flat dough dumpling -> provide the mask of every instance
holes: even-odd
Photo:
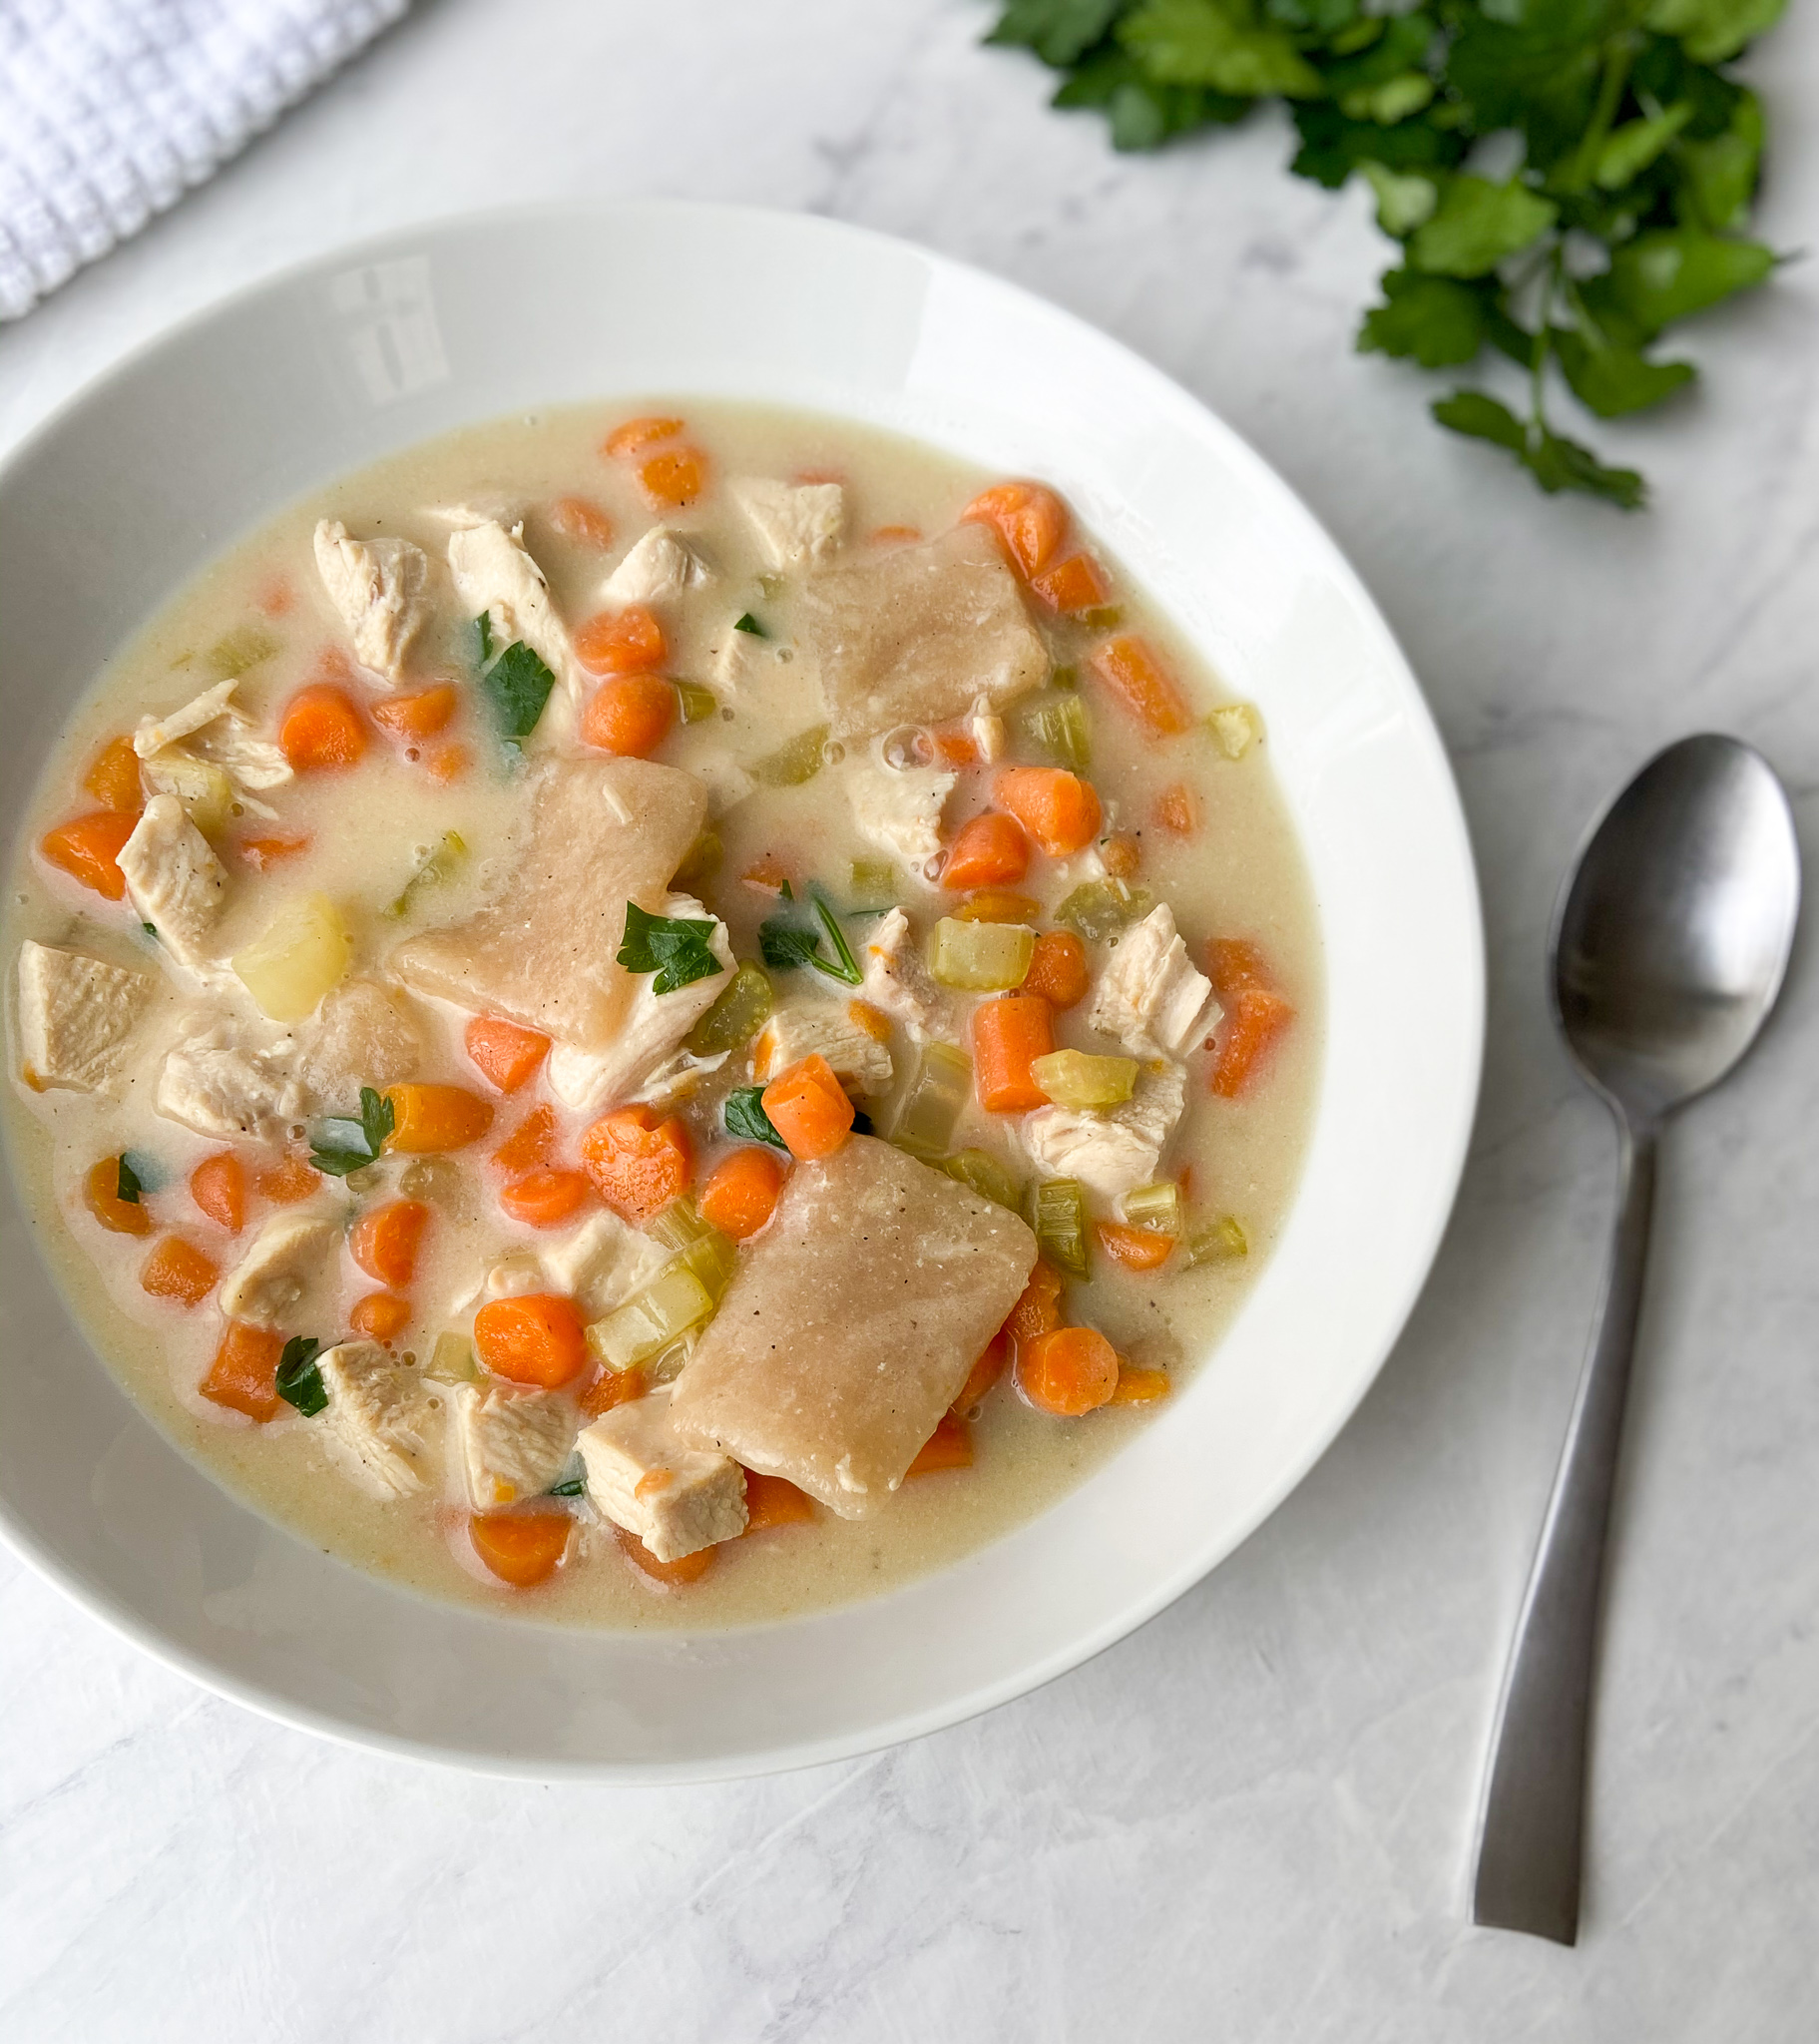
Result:
[[[474,1012],[502,1015],[583,1051],[603,1051],[616,1039],[642,982],[616,963],[630,900],[661,914],[672,876],[702,828],[706,794],[696,777],[673,766],[629,759],[553,760],[536,771],[528,839],[512,859],[499,896],[463,921],[407,939],[391,954],[390,967],[406,985]]]
[[[846,1518],[864,1518],[884,1505],[1019,1297],[1037,1259],[1037,1240],[1021,1219],[878,1139],[854,1136],[827,1158],[794,1167],[771,1225],[745,1251],[719,1309],[676,1383],[670,1417],[689,1445],[730,1454],[751,1470],[784,1476]]]
[[[842,740],[906,725],[933,725],[965,716],[981,701],[993,710],[1039,687],[1049,674],[1049,656],[1024,607],[1022,595],[993,534],[981,524],[963,524],[927,543],[894,549],[860,565],[825,570],[806,585],[797,605],[797,637],[818,676],[833,736]]]

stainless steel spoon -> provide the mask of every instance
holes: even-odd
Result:
[[[1474,1921],[1575,1943],[1579,1919],[1586,1737],[1602,1554],[1642,1286],[1660,1127],[1667,1116],[1724,1078],[1749,1048],[1776,1000],[1790,952],[1800,903],[1799,851],[1783,786],[1757,752],[1725,736],[1694,736],[1669,747],[1643,767],[1595,826],[1563,893],[1551,944],[1556,1015],[1572,1058],[1617,1119],[1621,1142],[1620,1200],[1603,1296],[1526,1591],[1492,1737],[1477,1829]]]

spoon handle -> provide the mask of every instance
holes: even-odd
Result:
[[[1586,1361],[1514,1640],[1492,1737],[1479,1820],[1473,1900],[1473,1921],[1575,1944],[1579,1917],[1587,1732],[1600,1576],[1626,1393],[1639,1311],[1655,1181],[1656,1130],[1623,1121],[1619,1209],[1596,1330]]]

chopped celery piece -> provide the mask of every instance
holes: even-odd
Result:
[[[983,991],[1004,991],[1021,985],[1029,971],[1036,945],[1035,931],[1024,925],[992,922],[965,922],[945,916],[936,925],[930,945],[930,970],[937,983],[950,988]]]
[[[694,1272],[680,1258],[670,1263],[617,1309],[587,1327],[588,1348],[603,1365],[619,1372],[645,1362],[711,1315],[715,1301]]]
[[[941,1168],[953,1179],[968,1186],[983,1197],[1015,1213],[1021,1212],[1023,1201],[1023,1186],[1000,1161],[989,1153],[978,1149],[966,1149],[944,1159]]]
[[[860,859],[852,861],[850,872],[850,891],[855,912],[883,912],[897,905],[899,898],[899,874],[895,864],[885,860]]]
[[[1031,1200],[1030,1221],[1043,1254],[1057,1267],[1073,1277],[1086,1278],[1088,1271],[1088,1245],[1086,1200],[1083,1186],[1075,1180],[1057,1179],[1037,1183]]]
[[[709,825],[702,830],[684,855],[674,877],[674,886],[683,890],[693,890],[705,884],[717,871],[723,859],[723,843],[715,830]]]
[[[718,700],[711,691],[702,685],[684,681],[675,682],[682,722],[687,726],[711,719],[719,709]]]
[[[1209,1224],[1192,1230],[1180,1249],[1181,1262],[1188,1267],[1208,1262],[1234,1260],[1248,1256],[1248,1244],[1245,1231],[1234,1217],[1224,1216]]]
[[[424,1371],[425,1377],[450,1384],[477,1380],[479,1374],[471,1341],[465,1335],[445,1331],[436,1337],[430,1360]]]
[[[452,878],[465,862],[469,848],[459,832],[450,830],[423,855],[416,869],[397,896],[391,902],[385,912],[392,918],[402,918],[410,912],[422,893]]]
[[[1215,708],[1205,719],[1221,754],[1227,759],[1233,761],[1239,760],[1262,735],[1260,718],[1252,706],[1239,702]]]
[[[750,770],[756,780],[767,786],[792,786],[806,783],[820,771],[830,727],[824,724],[803,731],[775,752],[752,764]]]
[[[1037,1057],[1031,1064],[1032,1077],[1051,1102],[1069,1110],[1108,1110],[1131,1100],[1138,1068],[1136,1059],[1084,1053],[1071,1048]]]
[[[1180,1235],[1184,1216],[1179,1185],[1172,1181],[1163,1181],[1135,1189],[1124,1197],[1123,1206],[1124,1219],[1130,1226],[1176,1238]]]
[[[943,1043],[930,1043],[923,1048],[917,1072],[905,1096],[892,1132],[892,1142],[912,1155],[926,1160],[940,1159],[948,1150],[956,1123],[972,1094],[972,1068],[970,1059],[956,1048]]]
[[[1018,728],[1026,741],[1050,760],[1079,773],[1087,770],[1092,761],[1086,710],[1078,694],[1039,695],[1018,712]]]
[[[176,745],[167,747],[140,764],[141,780],[155,792],[175,795],[196,828],[206,837],[219,837],[227,827],[234,809],[235,795],[230,777],[222,767]]]
[[[1113,630],[1124,622],[1124,613],[1122,607],[1113,605],[1094,608],[1078,615],[1077,622],[1087,630],[1096,632]]]
[[[787,579],[783,574],[765,573],[757,576],[757,585],[764,598],[773,599],[780,595],[787,586]]]
[[[204,669],[217,680],[236,678],[248,669],[273,656],[279,649],[278,641],[257,625],[244,625],[228,633],[207,650],[203,657]]]
[[[1063,665],[1055,669],[1050,678],[1052,686],[1058,689],[1070,691],[1078,690],[1079,684],[1078,669],[1072,665]]]
[[[1132,887],[1120,879],[1089,881],[1074,889],[1056,909],[1056,918],[1089,940],[1099,941],[1117,934],[1148,913],[1154,904],[1152,894],[1145,887]]]
[[[762,970],[748,963],[740,965],[728,984],[692,1028],[685,1040],[686,1049],[702,1058],[738,1049],[752,1038],[770,1014],[773,1003],[772,987]]]
[[[730,1281],[736,1268],[736,1250],[734,1244],[718,1230],[703,1223],[703,1234],[680,1253],[679,1260],[696,1278],[716,1306]]]
[[[650,1224],[647,1232],[663,1246],[677,1252],[683,1251],[713,1231],[711,1225],[702,1218],[692,1197],[683,1195],[659,1213]]]

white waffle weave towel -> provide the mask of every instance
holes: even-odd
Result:
[[[0,319],[17,318],[83,264],[103,255],[198,185],[404,11],[409,0],[0,0]]]

